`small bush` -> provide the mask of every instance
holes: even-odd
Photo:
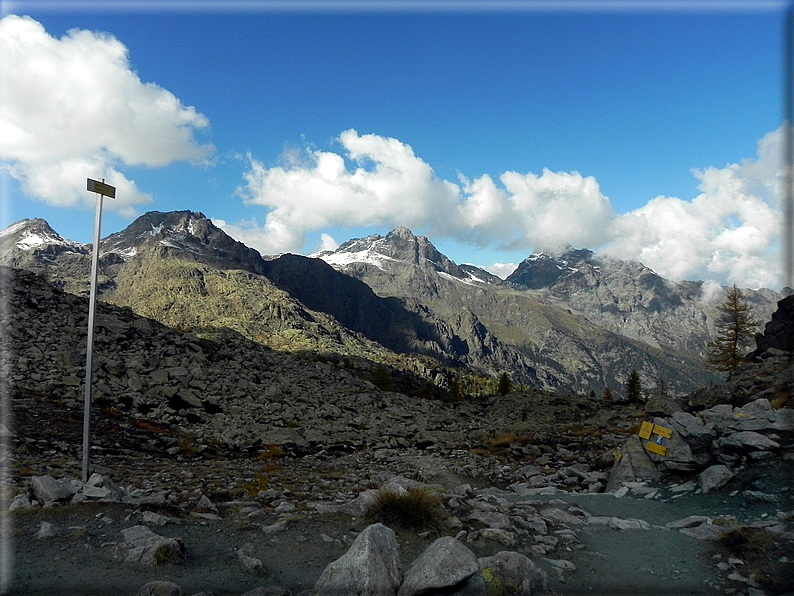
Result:
[[[274,460],[280,458],[284,455],[283,451],[277,445],[271,444],[262,450],[258,456],[260,460],[267,461]]]
[[[197,455],[197,449],[194,437],[188,435],[184,435],[180,440],[178,447],[180,455],[182,455],[191,457]]]
[[[251,497],[255,498],[259,493],[268,489],[270,479],[267,475],[257,474],[250,482],[243,484],[241,488]]]
[[[163,426],[148,421],[142,420],[134,420],[134,425],[138,428],[150,432],[161,434],[170,433],[169,429]]]
[[[396,525],[405,530],[440,532],[445,527],[446,514],[439,503],[444,499],[427,488],[419,487],[409,487],[405,493],[388,490],[380,490],[375,501],[365,515],[370,522],[380,522],[387,526]]]
[[[177,540],[170,542],[159,547],[152,555],[152,561],[157,568],[163,565],[181,564],[185,562],[185,553],[184,546],[181,540],[177,539]]]
[[[773,540],[769,534],[765,529],[740,526],[724,533],[719,539],[719,544],[738,557],[747,557],[768,552],[772,546]]]

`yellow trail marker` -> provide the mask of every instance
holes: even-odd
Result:
[[[654,426],[651,422],[643,421],[639,430],[638,435],[641,439],[648,440],[650,437]]]
[[[661,436],[668,439],[672,437],[672,429],[667,428],[659,425],[653,425],[653,433]]]
[[[651,442],[646,442],[646,448],[647,450],[662,456],[666,455],[667,448],[661,445]]]

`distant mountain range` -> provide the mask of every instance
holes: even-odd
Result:
[[[400,226],[385,236],[372,235],[308,257],[294,255],[264,256],[227,235],[199,212],[148,212],[125,229],[101,240],[99,277],[101,298],[173,327],[206,332],[224,326],[277,350],[359,358],[410,371],[442,385],[449,383],[449,369],[491,376],[506,372],[517,382],[542,388],[600,394],[607,385],[619,396],[630,370],[638,370],[645,388],[652,391],[662,378],[670,392],[682,393],[717,379],[701,365],[702,352],[714,326],[715,304],[703,300],[703,282],[671,282],[639,263],[609,259],[585,249],[569,249],[557,255],[538,253],[528,256],[505,281],[472,265],[458,265],[439,252],[428,239]],[[0,232],[0,263],[41,273],[53,284],[76,295],[88,293],[91,247],[64,239],[42,219],[20,221]],[[770,290],[745,291],[761,320],[768,320],[782,295]]]

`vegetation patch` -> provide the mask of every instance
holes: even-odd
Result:
[[[272,444],[266,447],[262,450],[258,456],[260,460],[267,461],[278,459],[283,457],[284,453],[280,447],[276,445]]]
[[[794,583],[794,549],[789,542],[776,542],[774,535],[763,528],[757,528],[745,526],[739,526],[728,531],[721,535],[717,543],[721,548],[731,556],[742,559],[746,563],[737,570],[744,576],[752,578],[766,591],[777,594],[786,592]]]
[[[756,528],[744,526],[740,526],[726,532],[719,538],[718,543],[733,555],[746,558],[769,552],[773,546],[773,542],[772,538],[767,531],[762,528]]]
[[[161,425],[144,420],[135,420],[134,425],[138,428],[142,430],[159,434],[165,434],[169,432],[169,429]]]
[[[385,490],[379,491],[374,502],[367,511],[366,516],[369,522],[380,522],[387,526],[395,525],[405,530],[441,532],[445,527],[445,523],[447,516],[441,505],[443,498],[429,489],[422,487],[410,487],[404,492]]]
[[[268,476],[263,474],[257,474],[252,480],[242,485],[241,487],[251,498],[256,497],[259,493],[268,489],[270,480]]]

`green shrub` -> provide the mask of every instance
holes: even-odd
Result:
[[[429,489],[421,487],[409,487],[406,492],[398,492],[390,490],[380,490],[373,505],[368,509],[366,516],[370,522],[380,522],[387,526],[396,525],[405,530],[426,531],[440,532],[445,526],[446,514],[440,505],[443,498]]]

